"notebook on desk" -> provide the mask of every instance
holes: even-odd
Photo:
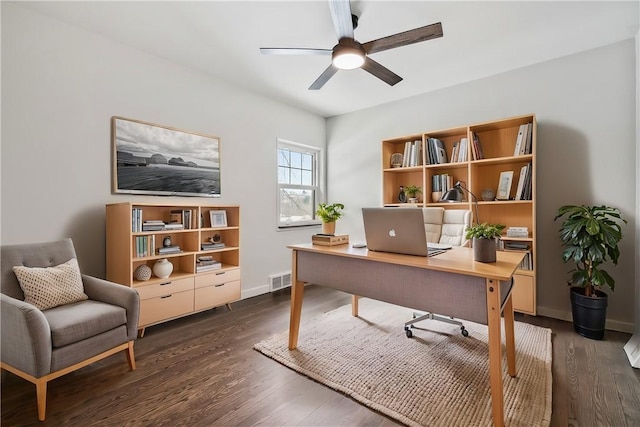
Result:
[[[424,221],[421,209],[377,208],[362,208],[365,236],[368,250],[422,256],[430,256],[442,253],[445,249],[438,247],[428,247],[424,227]]]

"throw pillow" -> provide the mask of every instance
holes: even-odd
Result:
[[[25,295],[25,302],[32,304],[41,310],[44,310],[58,306],[88,299],[84,291],[80,270],[76,259],[73,258],[68,261],[57,266],[44,268],[40,267],[13,266],[13,270]]]

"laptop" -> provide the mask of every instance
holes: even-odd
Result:
[[[366,242],[369,250],[421,256],[430,256],[445,252],[444,248],[434,247],[428,247],[427,243],[422,210],[417,208],[392,208],[362,208]]]

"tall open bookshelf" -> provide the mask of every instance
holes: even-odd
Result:
[[[241,298],[240,264],[240,206],[225,206],[189,204],[124,203],[106,204],[106,253],[107,279],[136,289],[140,296],[140,314],[139,327],[143,334],[145,327],[226,304]],[[166,259],[172,264],[172,271],[169,277],[161,278],[153,274],[146,280],[139,280],[135,273],[138,267],[145,265],[152,269],[159,259]],[[141,227],[145,223],[156,220],[169,225],[177,220],[183,227],[176,229],[166,229],[162,226],[155,227],[160,229],[148,230],[151,226]],[[158,253],[164,246],[165,237],[169,239],[172,246],[180,247],[178,253]],[[206,262],[218,264],[214,269],[206,270],[201,261],[204,257],[211,258]],[[211,247],[214,241],[219,242],[218,247]]]
[[[421,198],[413,205],[417,207],[438,206],[448,209],[466,209],[474,211],[474,221],[503,224],[509,227],[527,227],[526,237],[508,237],[505,233],[501,238],[501,249],[506,250],[520,250],[527,253],[525,260],[514,276],[513,304],[515,311],[535,315],[537,310],[536,293],[536,164],[537,126],[535,114],[530,114],[451,128],[403,136],[382,141],[383,206],[399,206],[400,186],[418,185],[422,190]],[[442,202],[432,199],[435,185],[444,181],[452,185],[459,181],[463,182],[466,188],[478,198],[477,211],[472,197],[463,191],[465,200],[456,203]],[[483,192],[488,189],[498,192],[502,172],[513,172],[508,198],[499,200],[483,200]],[[436,163],[429,150],[430,140],[437,139],[447,156],[447,162]],[[392,156],[397,153],[406,157],[408,142],[416,147],[412,162],[406,162],[398,167],[392,167]],[[524,130],[529,133],[529,147],[516,153],[516,145],[520,139],[524,145],[528,135],[518,135]],[[458,153],[466,137],[466,156],[459,155],[452,159],[455,145]],[[518,191],[521,174],[523,181],[522,190]],[[451,178],[434,178],[447,175]],[[474,148],[474,136],[477,142]]]

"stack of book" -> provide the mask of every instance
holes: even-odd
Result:
[[[179,245],[173,245],[172,246],[168,246],[159,248],[158,250],[158,254],[161,255],[171,254],[183,252],[182,251]]]
[[[225,244],[221,242],[215,243],[207,242],[205,242],[201,244],[201,250],[205,251],[209,250],[213,250],[225,248]]]
[[[506,233],[507,237],[522,238],[527,238],[528,236],[528,227],[508,227]]]
[[[210,256],[201,256],[197,258],[196,267],[196,273],[213,270],[217,270],[222,268],[222,263],[214,259]]]
[[[148,220],[143,222],[142,227],[142,231],[160,231],[165,229],[165,224],[163,221],[159,220]]]
[[[181,223],[167,223],[169,224],[165,224],[164,229],[167,230],[184,229],[184,225]]]

